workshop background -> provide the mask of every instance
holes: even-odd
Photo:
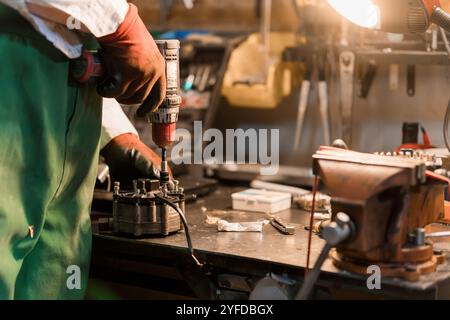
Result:
[[[352,25],[332,11],[325,0],[308,1],[292,0],[163,0],[159,1],[133,0],[154,37],[180,39],[180,79],[182,102],[176,127],[192,131],[194,121],[203,120],[203,129],[280,129],[280,172],[273,176],[260,175],[258,166],[170,165],[177,182],[172,195],[186,216],[183,233],[180,221],[169,217],[166,205],[157,202],[153,195],[160,188],[159,180],[134,180],[132,189],[98,178],[91,217],[94,231],[90,287],[86,298],[191,299],[365,299],[447,299],[450,295],[450,271],[443,254],[448,251],[448,233],[450,214],[447,187],[450,167],[443,137],[444,118],[449,98],[449,58],[444,46],[445,32],[432,26],[425,34],[403,36],[367,30]],[[383,266],[383,291],[372,290],[368,285],[366,264]],[[148,122],[134,117],[135,107],[124,107],[146,144],[154,147]],[[424,141],[418,126],[412,126],[419,140],[405,146],[405,123],[419,123],[428,135],[431,145]],[[319,147],[343,138],[351,150],[370,153],[390,152],[381,156]],[[303,121],[299,121],[299,103],[307,85],[310,80],[311,90],[303,100],[306,111]],[[147,214],[146,201],[150,201],[150,208],[162,216]],[[427,237],[439,238],[432,246]],[[329,124],[330,138],[324,134]],[[402,144],[401,152],[393,154]],[[172,232],[163,229],[170,225]],[[158,230],[144,230],[150,226]]]
[[[407,65],[400,66],[397,89],[392,90],[390,86],[390,64],[383,59],[377,61],[378,69],[367,98],[359,98],[355,91],[353,105],[350,147],[355,150],[369,152],[392,150],[402,144],[402,123],[407,122],[419,122],[428,132],[432,145],[443,146],[443,119],[450,95],[448,91],[449,83],[449,68],[430,64],[416,65],[415,84],[416,91],[413,96],[407,94]],[[182,1],[133,1],[151,30],[201,30],[236,35],[243,35],[260,31],[260,7],[263,1],[255,0],[240,1],[236,0],[217,1],[213,0],[195,0],[193,9],[187,9]],[[291,95],[284,98],[280,106],[273,110],[256,109],[221,106],[220,121],[216,126],[220,128],[280,128],[280,145],[282,164],[296,166],[311,166],[311,156],[323,142],[317,87],[313,84],[303,129],[301,146],[299,151],[292,153],[300,87],[294,88]],[[337,33],[343,20],[321,0],[274,0],[272,6],[271,31],[303,34],[312,24],[323,25],[326,33]],[[339,74],[337,68],[329,77],[329,94],[330,124],[332,139],[342,138],[342,127]],[[373,36],[370,31],[364,31],[358,27],[348,26],[357,37]],[[387,41],[387,34],[381,34],[382,40]],[[222,99],[221,104],[227,104]]]

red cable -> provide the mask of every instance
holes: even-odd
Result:
[[[305,271],[305,278],[307,275],[309,270],[310,260],[311,247],[312,237],[314,219],[315,207],[315,203],[316,195],[318,187],[318,176],[316,175],[314,179],[313,193],[313,197],[311,209],[310,220],[309,229],[308,240],[307,259]]]
[[[423,141],[423,145],[430,148],[432,147],[431,144],[429,136],[427,132],[424,127],[421,127],[422,134],[423,138],[422,137]]]

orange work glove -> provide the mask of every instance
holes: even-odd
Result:
[[[110,170],[111,181],[116,182],[120,182],[122,187],[127,188],[131,188],[133,179],[134,180],[142,178],[159,179],[160,175],[160,170],[161,158],[135,135],[130,133],[126,133],[115,138],[106,146],[101,150],[101,154],[104,158]]]
[[[124,20],[115,33],[103,37],[97,38],[102,48],[102,56],[108,75],[108,77],[98,85],[97,90],[102,97],[115,98],[119,103],[126,104],[142,104],[137,112],[138,116],[145,116],[148,112],[155,111],[160,105],[165,97],[166,86],[165,73],[165,62],[155,42],[138,14],[138,10],[133,4],[129,4],[129,10]]]

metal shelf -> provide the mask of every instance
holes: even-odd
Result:
[[[450,58],[446,52],[428,52],[424,51],[404,50],[381,50],[358,50],[355,52],[358,60],[374,60],[378,62],[384,62],[390,64],[413,65],[450,65]]]

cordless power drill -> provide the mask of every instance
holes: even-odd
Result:
[[[179,54],[180,44],[178,40],[158,40],[156,42],[160,51],[166,62],[166,96],[162,104],[157,110],[149,115],[149,119],[152,124],[152,138],[156,145],[161,148],[162,154],[161,158],[162,160],[161,166],[160,181],[163,191],[167,191],[167,187],[169,182],[169,176],[167,158],[167,149],[175,142],[176,136],[176,124],[178,120],[179,109],[182,101],[179,91],[180,85],[179,62]]]
[[[157,111],[153,112],[148,115],[149,122],[152,122],[152,137],[154,142],[162,151],[162,159],[160,177],[160,184],[163,192],[167,192],[169,180],[169,175],[167,159],[167,150],[175,140],[175,136],[176,124],[178,120],[179,109],[181,104],[181,98],[179,94],[180,81],[179,80],[179,54],[180,44],[178,40],[156,40],[157,45],[166,62],[166,96],[162,104]],[[101,55],[88,51],[84,51],[81,57],[72,61],[70,68],[72,78],[79,83],[96,83],[102,80],[107,73],[101,60]]]

